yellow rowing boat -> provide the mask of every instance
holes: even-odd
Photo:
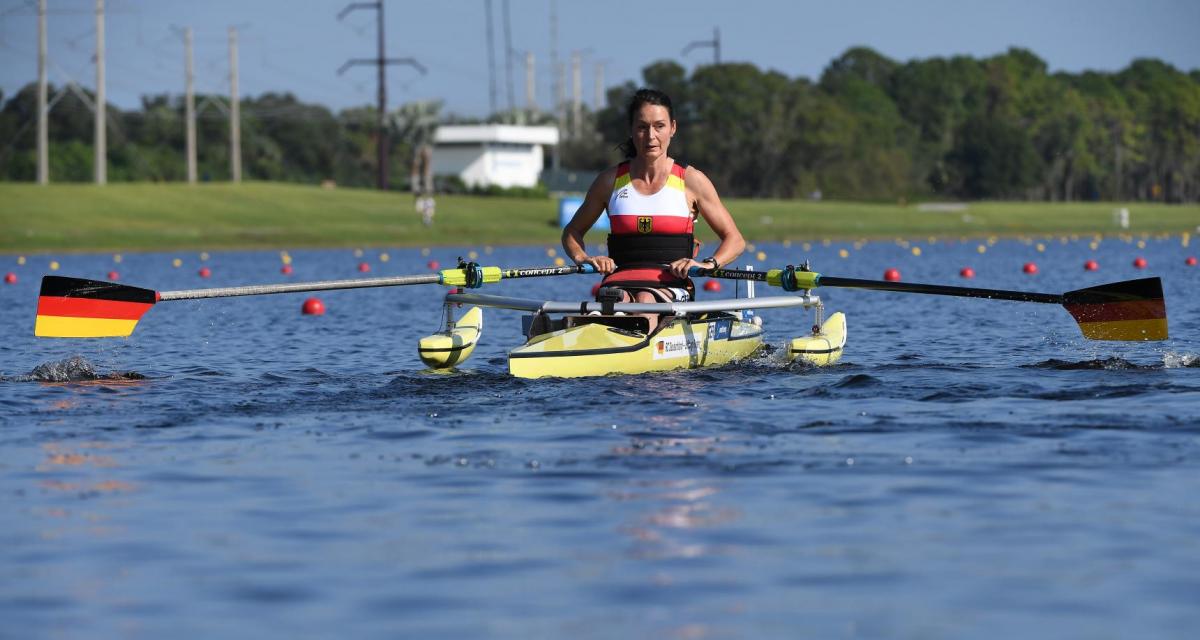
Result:
[[[422,339],[418,345],[422,360],[434,369],[450,368],[463,361],[474,347],[482,322],[480,306],[532,311],[525,324],[528,342],[509,351],[509,372],[520,378],[599,376],[617,374],[635,374],[725,365],[754,356],[763,348],[764,336],[760,318],[751,315],[754,309],[804,306],[819,315],[822,309],[819,298],[809,295],[675,303],[637,303],[551,302],[477,294],[451,293],[446,298],[448,315],[460,304],[473,304],[457,322],[451,321],[443,331]],[[833,364],[840,358],[846,341],[845,316],[837,312],[808,335],[791,340],[787,352],[788,360],[798,360],[820,366]],[[637,313],[664,313],[657,329],[649,332],[647,319]]]

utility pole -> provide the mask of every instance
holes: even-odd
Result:
[[[105,35],[104,0],[96,0],[96,87],[94,117],[94,178],[96,184],[103,185],[107,183],[106,120]]]
[[[604,107],[604,81],[605,63],[602,61],[595,64],[594,77],[594,110],[598,111]]]
[[[572,69],[572,87],[573,91],[572,100],[572,136],[577,138],[581,135],[582,104],[581,55],[579,51],[573,51],[571,63]]]
[[[195,112],[194,103],[194,81],[192,43],[192,29],[188,27],[184,31],[185,45],[185,80],[186,84],[185,97],[186,141],[186,155],[187,179],[189,184],[196,184],[197,178]]]
[[[343,64],[337,73],[341,75],[350,67],[358,65],[375,65],[377,69],[377,150],[378,154],[377,181],[379,190],[388,190],[388,149],[389,143],[386,125],[386,84],[385,65],[400,64],[414,67],[424,76],[428,71],[418,62],[411,58],[400,58],[388,59],[385,55],[383,0],[377,0],[373,2],[357,2],[347,5],[338,15],[338,20],[342,20],[344,16],[356,9],[375,9],[377,13],[377,57],[373,59],[352,59]]]
[[[230,83],[230,164],[230,174],[232,183],[240,183],[242,176],[242,168],[240,144],[240,111],[238,61],[238,50],[237,31],[235,27],[229,27]]]
[[[536,117],[538,110],[536,97],[535,57],[533,51],[528,51],[525,56],[526,74],[526,101],[531,117]]]
[[[38,5],[38,81],[37,104],[37,180],[39,185],[45,185],[49,182],[48,159],[48,121],[47,98],[47,75],[46,0],[39,0]]]
[[[562,66],[559,61],[558,54],[557,19],[557,0],[550,0],[550,27],[552,90],[552,107],[555,118],[560,144],[563,137],[563,114],[562,110],[563,92]],[[556,147],[551,166],[555,169],[560,168],[560,153]]]
[[[681,55],[686,56],[691,49],[709,47],[714,50],[714,65],[721,65],[720,47],[721,49],[719,28],[714,27],[713,36],[712,40],[704,40],[691,42],[683,49]]]
[[[505,50],[505,58],[507,101],[508,110],[511,112],[515,110],[512,61],[513,48],[512,50],[510,15],[510,5],[509,0],[503,0],[503,19]]]
[[[486,25],[486,35],[489,78],[489,97],[490,113],[495,114],[497,110],[497,96],[496,75],[494,51],[493,19],[492,6],[492,0],[484,0],[485,5]]]

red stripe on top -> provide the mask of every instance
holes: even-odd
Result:
[[[1161,299],[1131,301],[1093,304],[1070,304],[1064,305],[1070,314],[1079,322],[1100,322],[1132,320],[1166,319],[1165,302]]]
[[[71,297],[63,297],[41,296],[38,303],[37,316],[50,316],[115,319],[126,320],[139,320],[152,305],[141,303]]]
[[[692,217],[676,216],[647,216],[652,218],[651,230],[647,234],[638,229],[638,220],[641,216],[631,215],[610,215],[610,221],[611,233],[619,235],[642,235],[692,233],[693,229],[693,221]]]
[[[627,162],[622,162],[617,166],[617,170],[615,178],[618,178],[629,173],[630,171],[630,164]]]
[[[686,166],[682,166],[676,162],[672,167],[672,174],[682,179],[685,178],[686,172]]]

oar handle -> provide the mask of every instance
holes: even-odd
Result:
[[[514,278],[536,277],[578,274],[587,274],[596,273],[594,266],[588,263],[578,265],[547,267],[541,267],[518,269],[508,269],[502,271],[502,277],[507,279]]]
[[[590,273],[596,272],[591,264],[565,266],[543,267],[516,269],[503,269],[499,267],[481,267],[473,263],[464,263],[459,268],[440,271],[441,278],[440,283],[445,285],[472,288],[478,288],[485,284],[498,282],[503,279],[550,276]]]
[[[772,286],[780,287],[787,291],[796,291],[816,288],[820,276],[815,272],[800,270],[790,264],[787,268],[762,271],[719,269],[709,269],[698,267],[689,268],[689,276],[764,282]]]

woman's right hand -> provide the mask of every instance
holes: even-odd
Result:
[[[615,262],[609,256],[589,256],[578,262],[580,264],[591,264],[599,273],[606,274],[612,273],[616,268]]]

